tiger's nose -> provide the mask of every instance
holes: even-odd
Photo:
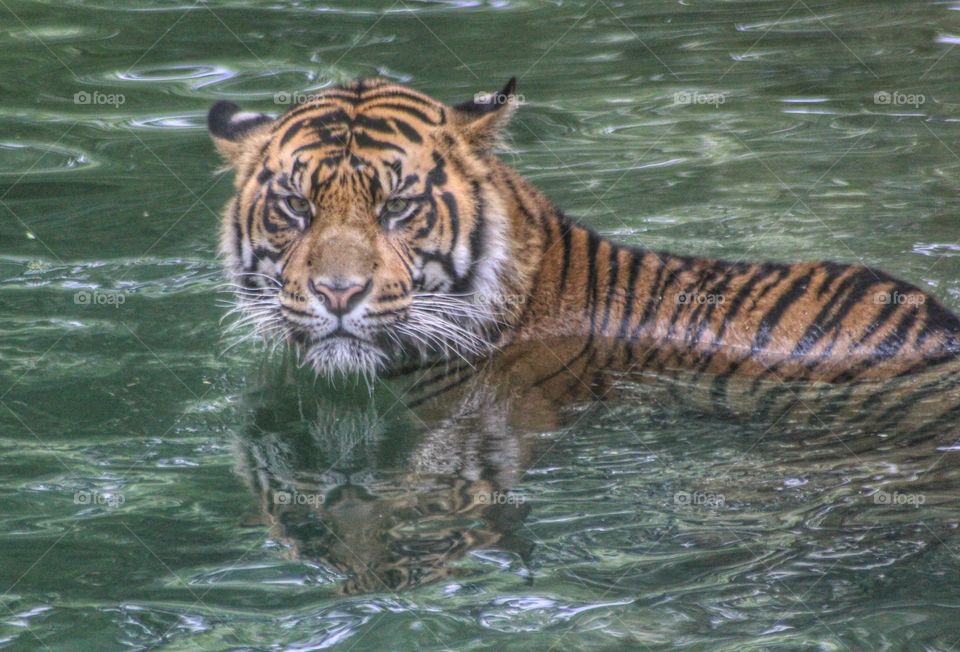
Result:
[[[337,316],[341,316],[353,310],[370,291],[372,284],[369,279],[364,283],[352,283],[348,281],[321,279],[315,280],[311,279],[308,283],[309,288],[322,302],[328,311]]]

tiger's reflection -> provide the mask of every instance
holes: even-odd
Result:
[[[366,390],[340,387],[334,396],[326,396],[311,385],[293,382],[273,386],[255,398],[244,433],[235,440],[238,471],[258,497],[260,523],[268,526],[272,537],[284,546],[290,558],[318,563],[342,577],[337,591],[346,594],[403,590],[466,572],[456,564],[471,551],[501,551],[523,572],[533,546],[522,534],[523,523],[530,509],[522,497],[511,493],[519,474],[530,465],[531,448],[525,436],[514,433],[491,413],[460,413],[429,426],[386,393],[386,398],[363,396]]]
[[[342,578],[337,591],[346,594],[403,590],[467,572],[466,556],[472,551],[501,550],[523,573],[534,544],[523,534],[530,507],[516,490],[523,476],[544,452],[534,449],[539,434],[580,417],[575,408],[599,397],[617,397],[615,404],[652,408],[686,416],[710,414],[751,421],[760,437],[778,442],[777,464],[789,463],[800,474],[803,467],[833,459],[842,465],[951,466],[960,436],[956,416],[960,411],[959,379],[920,375],[885,384],[834,387],[778,384],[762,389],[752,379],[738,385],[727,381],[721,394],[711,379],[657,376],[646,379],[577,378],[567,373],[551,376],[551,382],[565,383],[565,390],[529,383],[524,375],[501,369],[470,373],[468,381],[460,384],[455,369],[421,373],[413,384],[379,382],[369,392],[365,385],[322,388],[285,367],[259,382],[263,390],[250,392],[246,430],[237,440],[238,469],[257,496],[261,521],[292,558],[319,563]],[[453,389],[438,393],[433,379],[439,376]]]

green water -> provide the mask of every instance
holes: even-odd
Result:
[[[628,399],[578,411],[566,426],[525,438],[490,423],[426,428],[388,400],[373,407],[312,403],[307,381],[252,399],[255,349],[225,346],[219,321],[227,309],[215,252],[219,210],[231,191],[204,132],[205,111],[220,98],[263,111],[279,111],[276,93],[305,92],[357,76],[385,75],[452,102],[498,87],[513,74],[526,101],[511,128],[509,160],[573,214],[611,236],[639,245],[728,258],[829,259],[874,264],[927,288],[960,310],[957,209],[960,186],[960,5],[948,2],[856,0],[779,2],[557,0],[142,3],[0,2],[0,646],[12,649],[698,649],[949,650],[960,642],[958,454],[946,447],[905,452],[837,429],[800,443],[774,428],[702,418]],[[446,558],[449,574],[402,587],[380,569],[386,555],[413,557],[460,532],[479,537]],[[326,519],[303,512],[281,532],[260,514],[265,486],[325,492]],[[511,498],[484,521],[454,508],[458,485],[493,475]],[[350,590],[350,569],[373,571],[368,589]],[[876,490],[898,491],[912,502],[877,504]]]

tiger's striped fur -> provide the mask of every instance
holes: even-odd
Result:
[[[960,320],[932,296],[910,284],[866,267],[833,263],[737,263],[649,251],[613,242],[571,219],[493,152],[513,107],[514,79],[501,91],[450,107],[410,88],[380,80],[363,80],[326,90],[275,119],[222,102],[212,108],[208,124],[217,147],[236,172],[236,192],[225,212],[220,249],[248,316],[263,332],[294,340],[318,373],[388,374],[435,359],[475,361],[496,350],[506,361],[529,356],[532,385],[546,384],[565,370],[582,379],[599,370],[679,370],[712,376],[839,383],[899,377],[955,360],[960,348]],[[556,340],[555,348],[533,345]]]

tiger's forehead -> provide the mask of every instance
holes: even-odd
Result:
[[[274,173],[282,175],[295,186],[314,194],[349,180],[350,187],[366,189],[364,194],[375,196],[384,191],[395,190],[405,182],[409,171],[426,165],[433,166],[434,134],[447,123],[447,111],[445,105],[421,93],[400,85],[369,80],[326,90],[308,101],[290,109],[278,119],[267,158]]]
[[[367,80],[329,89],[301,104],[294,106],[277,120],[274,142],[278,148],[290,153],[298,153],[307,149],[375,150],[405,152],[407,146],[420,144],[447,122],[446,108],[442,103],[414,90],[400,85]]]

